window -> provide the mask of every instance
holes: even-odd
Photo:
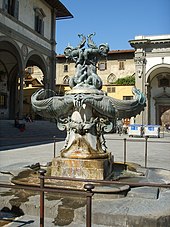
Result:
[[[34,67],[29,67],[25,70],[30,74],[33,74],[34,72]]]
[[[110,93],[115,93],[116,90],[114,86],[108,86],[107,88],[107,92]]]
[[[123,100],[132,100],[133,98],[133,96],[123,96]]]
[[[64,77],[63,80],[63,84],[69,84],[69,76],[68,75]]]
[[[115,76],[112,72],[108,77],[107,79],[107,83],[110,84],[114,83],[116,80],[116,74]]]
[[[7,94],[0,93],[0,108],[2,109],[7,108]]]
[[[125,68],[125,61],[119,61],[119,70],[124,70]]]
[[[98,64],[98,69],[101,71],[103,71],[107,69],[107,63],[105,62],[102,63],[102,62]]]
[[[3,10],[7,13],[18,19],[19,13],[19,0],[4,0],[3,3]]]
[[[43,35],[44,33],[44,19],[45,15],[42,9],[37,8],[33,9],[35,10],[35,31],[36,31],[41,34]]]
[[[64,65],[64,72],[68,72],[68,65]]]

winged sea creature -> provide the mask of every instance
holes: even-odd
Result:
[[[134,87],[133,92],[135,95],[135,99],[131,100],[121,100],[110,97],[106,95],[90,94],[73,94],[62,96],[55,96],[48,98],[43,99],[46,90],[42,89],[33,94],[31,98],[32,106],[34,111],[38,114],[44,117],[57,119],[62,116],[65,116],[74,112],[76,108],[81,108],[85,104],[95,110],[98,116],[104,116],[110,119],[118,119],[134,117],[142,111],[143,111],[146,105],[146,99],[144,95],[140,91],[140,90]],[[75,104],[80,103],[77,105]]]

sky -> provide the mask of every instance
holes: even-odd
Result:
[[[153,35],[170,34],[170,0],[106,0],[104,1],[100,0],[60,0],[71,13],[75,18],[69,19],[57,20],[56,33],[57,48],[56,49],[57,54],[63,54],[64,50],[67,46],[69,44],[75,48],[81,41],[77,34],[83,34],[86,36],[90,34],[95,32],[96,34],[93,38],[93,40],[98,47],[102,43],[108,43],[111,50],[119,50],[132,49],[128,41],[135,39],[135,36],[140,35]]]

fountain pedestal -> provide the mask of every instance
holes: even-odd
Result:
[[[57,157],[52,160],[51,172],[51,176],[63,177],[78,178],[88,179],[103,180],[105,179],[112,173],[113,169],[112,170],[113,157],[109,158],[101,159],[77,159],[63,158]]]

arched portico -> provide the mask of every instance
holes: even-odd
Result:
[[[144,35],[140,36],[136,36],[134,40],[129,41],[132,47],[135,48],[135,52],[136,82],[136,86],[140,88],[147,97],[147,105],[144,112],[138,117],[137,122],[143,124],[161,124],[160,119],[161,114],[169,107],[170,103],[170,98],[169,100],[170,94],[170,34],[165,34],[167,35],[161,34],[163,35],[151,36],[146,36]]]
[[[13,40],[9,38],[4,36],[5,37],[0,37],[0,101],[1,99],[0,108],[0,119],[14,119],[17,113],[22,119],[23,115],[23,92],[24,86],[25,68],[31,66],[36,66],[40,68],[43,73],[43,83],[45,88],[49,88],[50,79],[48,61],[48,57],[43,55],[38,52],[33,50],[28,53],[26,49],[25,53],[23,50],[23,44],[19,44]]]
[[[0,13],[0,66],[0,119],[13,119],[18,112],[21,119],[23,116],[23,109],[25,78],[27,71],[25,74],[25,68],[29,66],[38,66],[43,73],[44,77],[43,83],[46,88],[55,89],[55,84],[56,72],[55,68],[56,62],[56,55],[55,51],[56,47],[56,19],[72,18],[72,15],[63,4],[58,1],[35,1],[0,1],[1,8]],[[25,14],[25,8],[28,8],[27,12]]]
[[[43,56],[44,55],[42,55],[35,51],[31,51],[28,55],[25,61],[25,68],[31,66],[36,66],[40,68],[43,74],[43,83],[45,88],[49,88],[49,84],[48,86],[49,80],[49,76],[48,63]]]
[[[22,107],[22,89],[21,83],[23,75],[23,59],[21,55],[19,46],[16,42],[9,38],[5,37],[0,37],[0,85],[1,107],[1,112],[0,119],[14,119],[16,113],[21,111]]]
[[[146,85],[147,103],[147,107],[148,123],[151,124],[161,124],[161,115],[168,109],[170,109],[170,64],[160,64],[153,66],[146,74],[146,81],[147,81]]]

